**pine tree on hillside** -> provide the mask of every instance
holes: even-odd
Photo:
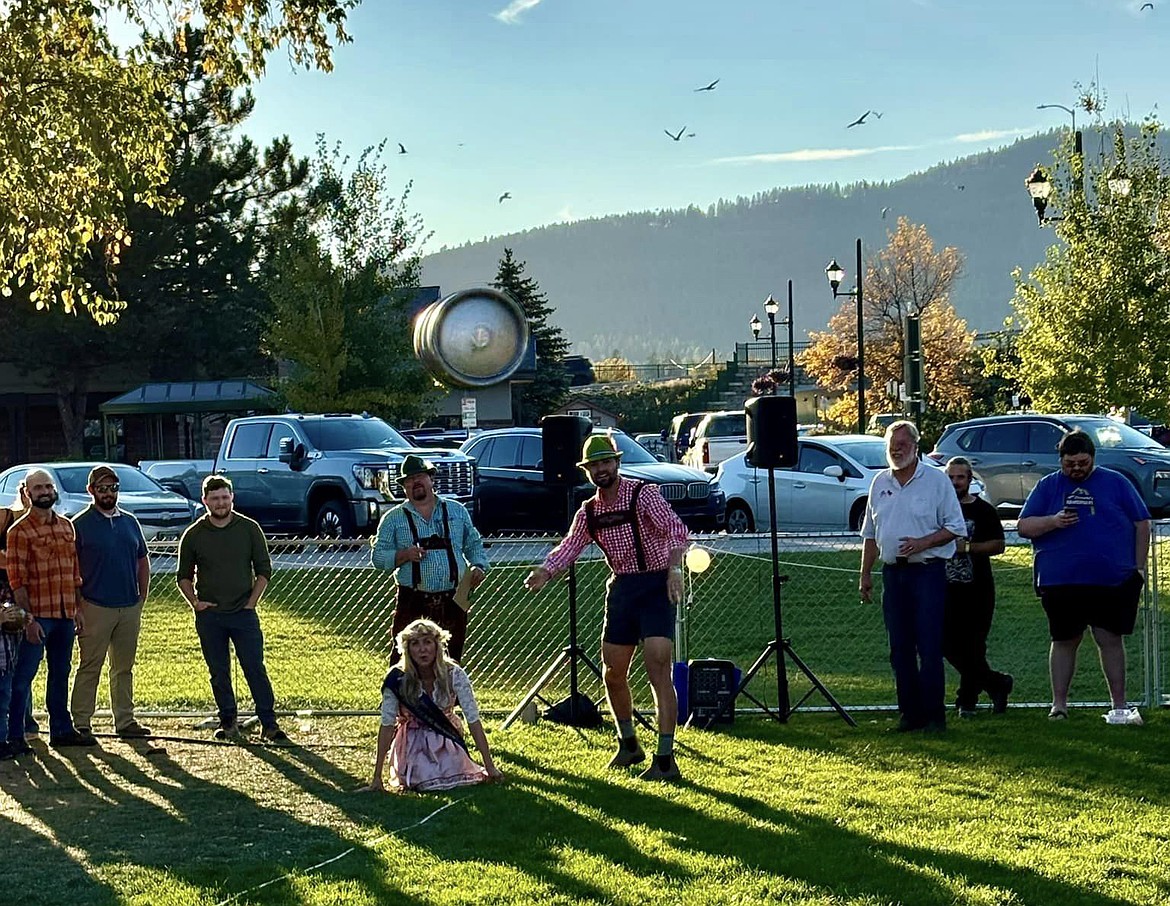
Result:
[[[530,383],[514,388],[513,406],[515,422],[519,425],[535,425],[541,417],[553,411],[566,398],[570,382],[570,375],[562,362],[571,346],[562,329],[548,322],[555,310],[550,304],[535,279],[524,275],[525,263],[515,259],[511,248],[505,248],[492,286],[508,293],[518,302],[528,318],[531,331],[535,341],[537,360],[535,379]]]

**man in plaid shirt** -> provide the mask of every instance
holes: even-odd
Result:
[[[46,703],[50,719],[50,743],[54,748],[96,745],[93,735],[79,733],[74,727],[68,705],[69,681],[75,636],[84,625],[84,608],[80,593],[81,580],[72,523],[51,509],[58,499],[55,485],[47,472],[38,469],[29,472],[25,479],[32,507],[7,530],[7,570],[16,604],[31,615],[15,666],[7,733],[10,750],[18,755],[32,751],[23,738],[28,693],[42,660],[47,660]]]
[[[640,777],[645,780],[673,781],[681,777],[673,752],[678,706],[671,673],[676,606],[683,598],[682,558],[689,541],[688,530],[654,484],[621,478],[619,471],[620,452],[608,435],[593,435],[586,440],[579,464],[598,491],[577,510],[567,536],[525,580],[527,589],[538,592],[553,578],[568,569],[591,541],[597,543],[613,573],[608,583],[601,647],[607,698],[619,731],[619,749],[608,766],[616,769],[644,762],[645,754],[635,736],[628,673],[638,642],[642,641],[644,665],[655,697],[659,734],[656,757]]]

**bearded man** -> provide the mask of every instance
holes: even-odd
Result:
[[[861,531],[863,543],[859,589],[863,603],[872,600],[872,568],[880,558],[882,565],[882,604],[901,719],[895,730],[905,732],[923,729],[938,733],[946,730],[945,683],[943,652],[945,606],[947,593],[946,561],[955,555],[955,538],[966,536],[966,525],[959,501],[945,472],[921,461],[918,454],[919,431],[911,421],[894,421],[885,433],[888,467],[873,478]]]

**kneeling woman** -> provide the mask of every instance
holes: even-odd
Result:
[[[414,620],[396,637],[401,659],[389,672],[382,687],[381,725],[378,736],[375,769],[369,790],[384,790],[383,769],[389,754],[389,787],[396,791],[435,791],[502,778],[502,774],[494,765],[470,682],[464,669],[445,655],[449,633],[428,619]],[[463,737],[461,724],[453,709],[458,702],[483,762],[482,768],[471,759]]]

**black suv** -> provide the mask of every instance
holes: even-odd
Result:
[[[568,496],[563,486],[547,484],[543,481],[542,436],[540,427],[520,427],[485,431],[463,444],[459,450],[476,460],[478,477],[472,511],[475,524],[483,532],[561,533],[567,528],[566,513]],[[614,431],[613,436],[622,455],[621,472],[622,476],[655,483],[686,525],[696,531],[719,531],[725,520],[725,495],[716,483],[701,471],[685,466],[660,462],[624,432]],[[572,489],[574,508],[593,493],[593,488],[582,475],[581,483]]]
[[[1046,415],[1027,413],[978,418],[947,425],[930,457],[941,463],[956,455],[968,458],[985,485],[984,497],[1006,515],[1021,508],[1025,499],[1041,477],[1060,468],[1057,444],[1066,432],[1079,428],[1091,437],[1096,447],[1095,463],[1123,474],[1131,481],[1155,517],[1170,515],[1170,451],[1146,435],[1119,421],[1103,415]]]

